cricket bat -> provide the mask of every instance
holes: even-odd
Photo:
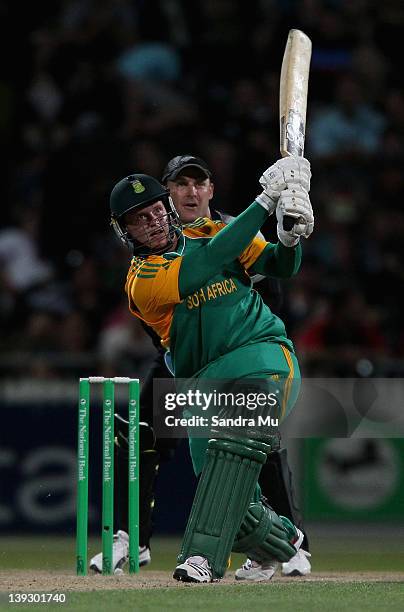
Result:
[[[308,83],[312,46],[310,38],[300,30],[292,29],[289,32],[282,63],[280,81],[279,113],[280,125],[280,152],[282,157],[289,156],[303,157],[305,137]],[[289,216],[284,218],[283,226],[285,231],[291,230],[296,220],[294,217]]]

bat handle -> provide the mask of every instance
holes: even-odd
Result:
[[[285,216],[283,219],[283,227],[284,231],[291,231],[297,219],[295,217],[289,216]]]

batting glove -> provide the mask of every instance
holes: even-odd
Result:
[[[281,243],[288,247],[296,246],[301,237],[308,238],[313,231],[314,225],[314,217],[312,208],[308,193],[303,187],[294,184],[281,192],[276,209],[277,225],[277,231],[278,237]],[[297,220],[291,230],[287,231],[283,230],[283,220],[285,216],[293,217]]]
[[[279,160],[264,172],[259,181],[263,188],[263,192],[255,200],[268,210],[269,214],[273,213],[282,191],[292,184],[303,187],[308,193],[310,189],[310,181],[311,177],[310,162],[304,158],[286,157]]]

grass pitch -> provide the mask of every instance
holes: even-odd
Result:
[[[279,610],[283,612],[310,611],[355,611],[380,612],[381,608],[401,612],[403,608],[404,584],[364,584],[350,583],[342,584],[312,583],[286,585],[275,583],[267,585],[258,584],[252,585],[211,585],[203,586],[193,585],[185,589],[155,589],[144,592],[131,590],[111,591],[101,591],[96,594],[76,592],[68,593],[66,603],[58,606],[45,604],[47,610],[67,609],[81,611],[95,610],[108,611],[121,609],[148,612],[160,611],[207,612],[229,612],[249,610]],[[13,606],[12,609],[22,609],[23,606]]]
[[[278,573],[270,583],[245,584],[234,581],[233,572],[245,559],[240,555],[233,555],[231,568],[225,580],[215,584],[201,585],[178,583],[171,579],[180,540],[155,538],[153,542],[153,564],[141,570],[138,576],[108,577],[100,576],[76,577],[74,573],[74,538],[1,538],[0,554],[0,610],[17,610],[41,606],[47,610],[108,611],[121,609],[145,612],[179,610],[183,612],[200,611],[241,612],[245,610],[273,610],[278,612],[315,611],[337,612],[378,611],[401,612],[404,608],[404,566],[403,541],[394,531],[378,534],[363,528],[353,535],[330,534],[327,529],[313,534],[311,546],[313,571],[310,577],[293,579],[283,578]],[[66,603],[16,604],[9,601],[10,592],[29,592],[66,593]],[[100,550],[100,540],[90,540],[89,557]]]

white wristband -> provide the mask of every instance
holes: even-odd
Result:
[[[257,196],[256,195],[255,201],[261,205],[262,207],[268,211],[269,215],[273,213],[275,211],[277,203],[271,198],[263,191],[262,193]]]

